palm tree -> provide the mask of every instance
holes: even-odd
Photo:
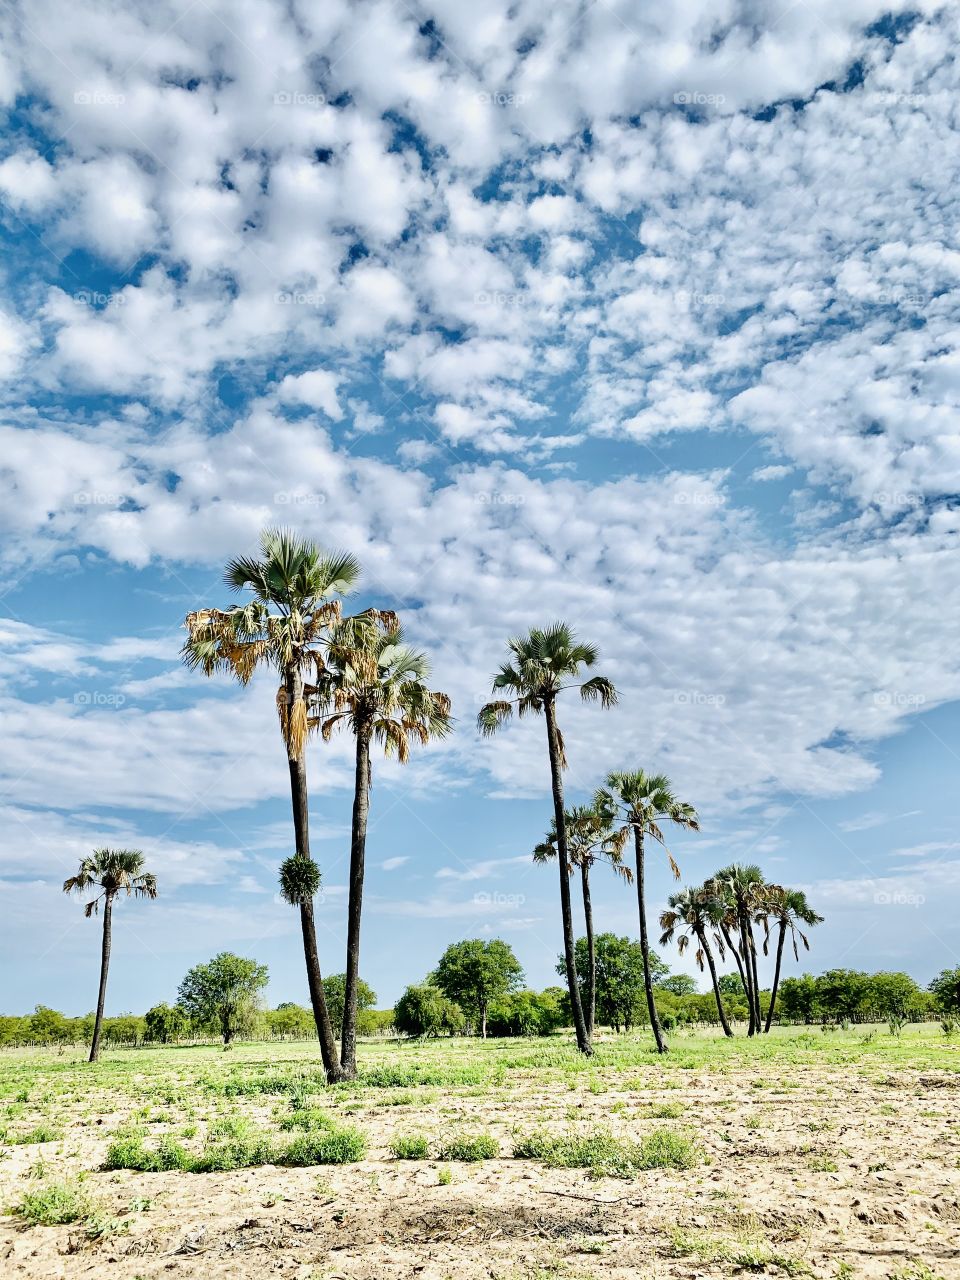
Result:
[[[704,972],[704,960],[709,968],[719,1019],[725,1036],[732,1037],[733,1033],[727,1019],[719,987],[719,980],[713,955],[707,934],[718,927],[718,906],[702,886],[697,888],[687,887],[668,897],[668,910],[660,915],[661,945],[667,945],[672,942],[678,929],[684,928],[677,939],[678,951],[682,955],[686,949],[692,936],[698,943],[695,959],[700,971]],[[723,954],[721,941],[721,959]]]
[[[209,608],[190,613],[186,619],[188,636],[181,653],[188,668],[201,670],[208,676],[218,672],[230,673],[246,686],[258,667],[272,668],[280,678],[276,704],[289,767],[296,851],[280,865],[280,885],[283,898],[299,909],[309,989],[323,1063],[329,1079],[339,1079],[340,1064],[325,1001],[317,949],[314,898],[320,886],[320,871],[310,853],[305,743],[311,727],[317,727],[316,714],[319,692],[314,680],[323,666],[322,648],[341,613],[339,597],[353,589],[361,571],[356,560],[346,553],[324,554],[317,545],[286,530],[265,530],[260,537],[260,559],[240,557],[227,563],[224,582],[235,591],[251,591],[253,599],[224,611]]]
[[[98,912],[101,899],[104,905],[103,916],[102,949],[98,999],[89,1059],[91,1063],[98,1060],[112,942],[112,914],[114,900],[119,893],[152,899],[158,895],[156,876],[143,870],[144,854],[138,850],[100,848],[81,860],[77,873],[63,882],[63,892],[83,894],[93,889],[100,891],[85,906],[85,917],[89,918]]]
[[[598,657],[596,646],[577,642],[569,626],[561,621],[543,629],[533,629],[525,636],[512,638],[508,643],[511,659],[502,665],[492,684],[493,692],[508,692],[512,698],[488,702],[478,714],[478,729],[483,736],[493,735],[512,714],[515,706],[521,718],[529,713],[542,713],[545,718],[557,841],[565,966],[578,1049],[588,1055],[593,1052],[580,998],[575,965],[574,937],[569,880],[570,867],[564,810],[562,772],[567,763],[563,739],[556,720],[556,699],[561,691],[578,686],[583,701],[598,701],[606,709],[616,704],[617,692],[607,677],[595,676],[579,684],[581,669],[594,667]]]
[[[633,877],[630,869],[622,860],[622,852],[611,843],[612,830],[604,821],[603,816],[590,806],[577,806],[565,811],[565,820],[571,876],[576,866],[580,871],[588,960],[584,1017],[588,1037],[592,1037],[595,1020],[596,998],[596,960],[590,877],[591,870],[597,860],[604,860],[630,884]],[[543,864],[557,857],[557,835],[555,820],[544,841],[535,846],[533,860]]]
[[[426,687],[430,672],[428,659],[403,643],[403,632],[393,613],[369,610],[335,626],[327,648],[325,666],[319,677],[322,735],[327,741],[337,726],[349,726],[356,743],[355,790],[352,818],[346,969],[340,1062],[345,1079],[356,1076],[356,1034],[360,933],[369,796],[372,774],[370,752],[372,741],[381,744],[387,757],[394,753],[401,764],[408,760],[410,739],[423,744],[446,735],[451,725],[449,696]]]
[[[667,1049],[655,1004],[650,963],[645,897],[645,837],[651,836],[667,849],[660,824],[665,818],[679,826],[699,831],[699,820],[694,807],[677,799],[668,778],[663,775],[648,775],[642,769],[632,772],[614,772],[608,775],[605,785],[597,791],[594,804],[610,823],[623,822],[615,837],[621,848],[626,842],[632,829],[634,837],[641,948],[644,966],[644,979],[649,1015],[658,1053],[664,1053]],[[675,877],[679,878],[679,869],[667,850],[668,859]]]
[[[757,950],[753,930],[754,919],[763,920],[764,895],[767,887],[761,869],[756,865],[732,864],[715,874],[707,884],[708,890],[718,896],[725,907],[721,927],[725,941],[733,953],[745,988],[750,1016],[749,1020],[748,1035],[759,1034],[762,1026],[759,983],[757,969]],[[734,931],[740,941],[734,942]]]
[[[768,902],[765,909],[778,925],[778,935],[775,970],[764,1032],[769,1033],[773,1018],[780,978],[782,958],[786,933],[790,931],[793,953],[797,961],[799,957],[797,941],[801,941],[805,949],[809,951],[809,940],[799,927],[799,922],[811,927],[823,922],[824,918],[812,909],[802,891],[787,889],[778,885],[770,885],[768,889]],[[764,954],[768,954],[768,938],[764,940]]]

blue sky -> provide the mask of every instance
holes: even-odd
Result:
[[[397,608],[455,705],[457,732],[404,767],[376,762],[362,969],[385,1005],[431,967],[449,940],[485,934],[510,940],[535,986],[551,982],[558,945],[555,875],[528,862],[550,814],[542,726],[526,722],[481,743],[472,726],[509,634],[562,617],[598,646],[623,698],[617,711],[565,707],[571,799],[584,800],[611,767],[664,769],[702,814],[703,831],[672,846],[690,881],[731,860],[758,861],[772,878],[805,887],[824,916],[808,965],[904,968],[923,981],[960,961],[958,554],[960,476],[955,13],[935,6],[813,1],[794,6],[494,3],[280,5],[273,0],[109,6],[37,0],[7,22],[0,60],[0,384],[0,628],[2,956],[10,1011],[45,1002],[80,1013],[94,1002],[98,931],[58,889],[84,852],[101,843],[142,846],[161,881],[159,901],[120,907],[109,1006],[114,1013],[171,998],[188,965],[228,947],[269,963],[272,1001],[306,997],[295,915],[276,898],[276,866],[290,850],[287,785],[268,676],[244,690],[186,673],[177,660],[187,610],[226,602],[221,565],[276,522],[357,554],[366,572],[356,601]],[[324,970],[341,971],[351,768],[348,740],[310,747],[314,841],[325,879],[319,915]],[[600,869],[596,894],[599,927],[635,932],[634,899]],[[664,864],[652,871],[651,914],[671,889]]]

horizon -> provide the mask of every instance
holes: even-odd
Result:
[[[115,23],[97,4],[36,0],[30,26],[14,17],[0,68],[0,226],[7,268],[0,280],[0,531],[0,873],[4,902],[0,955],[12,1014],[43,1004],[80,1017],[95,1005],[100,928],[60,886],[99,845],[142,848],[161,896],[116,907],[107,1016],[172,1000],[187,968],[225,949],[269,965],[268,1004],[309,1002],[296,912],[278,897],[278,864],[293,851],[289,784],[269,673],[245,687],[186,670],[179,657],[187,611],[233,602],[222,568],[276,524],[357,557],[364,573],[344,609],[393,608],[453,703],[454,733],[399,764],[374,754],[360,973],[387,1008],[459,938],[505,938],[534,989],[560,984],[556,870],[531,861],[553,817],[543,720],[519,719],[487,741],[474,728],[510,636],[561,618],[601,651],[596,668],[621,690],[614,710],[561,697],[568,805],[586,802],[612,769],[664,771],[703,827],[668,835],[686,885],[731,862],[758,863],[769,880],[802,889],[825,919],[784,977],[836,968],[906,971],[922,985],[960,962],[960,700],[957,155],[949,120],[957,85],[957,13],[924,5],[812,2],[753,22],[718,17],[705,2],[642,15],[616,0],[575,17],[524,1],[471,20],[455,3],[424,5],[418,16],[377,4],[297,18],[275,0],[166,8],[128,3]],[[353,774],[352,741],[344,734],[308,746],[312,847],[324,877],[316,912],[322,973],[343,973]],[[637,935],[636,894],[600,865],[592,875],[597,932]],[[691,957],[658,945],[657,918],[675,884],[661,849],[649,850],[647,896],[654,950],[709,991]]]

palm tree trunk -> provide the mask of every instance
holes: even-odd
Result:
[[[636,864],[636,879],[638,899],[640,932],[640,942],[643,960],[645,989],[650,1022],[658,1053],[667,1053],[667,1047],[656,1009],[650,965],[648,936],[645,905],[644,869],[645,865],[644,837],[640,826],[634,825]]]
[[[721,930],[728,949],[734,957],[751,1013],[750,1015],[751,1031],[747,1034],[752,1034],[753,1021],[752,1010],[752,1004],[749,998],[749,989],[745,969],[739,949],[734,943],[727,925],[723,923]]]
[[[544,702],[557,840],[565,966],[574,1025],[579,1050],[586,1055],[592,1054],[592,1046],[586,1028],[575,965],[575,947],[570,888],[570,867],[566,835],[559,740],[553,700],[549,697]]]
[[[714,958],[705,931],[701,930],[697,934],[698,940],[706,958],[708,964],[720,1022],[725,1036],[733,1037],[733,1032],[728,1023],[723,1005]]]
[[[342,1077],[336,1042],[331,1025],[324,992],[318,954],[313,899],[308,899],[299,903],[301,930],[310,997],[324,1067],[329,1081],[333,1082]],[[288,757],[295,836],[295,848],[298,856],[311,858],[309,839],[309,808],[305,756],[302,747],[297,755],[288,746]],[[298,670],[287,671],[286,684],[288,713],[302,693],[302,678]]]
[[[581,882],[588,956],[588,969],[586,987],[586,1006],[584,1010],[584,1018],[587,1036],[592,1039],[595,1021],[596,963],[592,904],[589,880],[589,861],[585,859],[580,863]]]
[[[101,1035],[105,1004],[105,999],[112,942],[112,915],[113,893],[107,890],[104,900],[101,965],[97,1006],[89,1059],[90,1064],[97,1061],[99,1056]]]
[[[753,971],[751,960],[750,941],[744,916],[741,911],[738,915],[740,940],[743,963],[743,975],[749,1010],[749,1020],[748,1037],[758,1034],[760,1029],[756,1017],[756,1005],[754,992]]]
[[[355,790],[352,816],[351,852],[349,884],[346,967],[341,1046],[341,1061],[344,1077],[352,1080],[356,1075],[356,1036],[360,938],[366,836],[369,805],[370,771],[370,725],[362,722],[358,728],[356,738]]]
[[[787,925],[785,921],[781,921],[778,942],[774,976],[771,990],[771,994],[764,1032],[769,1033],[773,1018],[780,977],[783,952]]]
[[[762,1020],[760,996],[760,988],[757,963],[757,950],[752,925],[748,919],[747,925],[750,947],[751,968],[754,993],[755,1015],[757,1034],[761,1034]]]

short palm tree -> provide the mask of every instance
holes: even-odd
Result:
[[[619,825],[616,840],[622,848],[632,831],[634,839],[641,948],[644,968],[644,981],[651,1027],[659,1053],[665,1053],[667,1047],[655,1005],[650,960],[645,898],[645,839],[649,835],[663,845],[675,877],[679,879],[679,869],[666,847],[660,823],[668,820],[681,827],[699,831],[699,821],[695,808],[677,799],[668,778],[663,775],[650,775],[641,770],[632,772],[614,772],[608,775],[604,786],[597,791],[594,805],[611,825]]]
[[[693,937],[697,943],[695,959],[702,974],[705,961],[709,970],[720,1023],[726,1036],[733,1037],[722,1001],[717,971],[708,935],[718,927],[718,907],[702,886],[697,888],[687,887],[668,897],[668,910],[660,915],[661,945],[669,945],[677,935],[678,950],[682,956]]]
[[[424,744],[446,735],[451,725],[449,696],[428,689],[430,667],[427,658],[403,643],[403,632],[394,614],[370,610],[337,624],[331,635],[319,679],[322,735],[327,741],[336,727],[347,726],[354,735],[356,747],[355,788],[352,821],[344,1011],[341,1034],[341,1068],[346,1079],[356,1076],[356,1033],[360,935],[369,796],[372,774],[370,752],[373,741],[380,744],[388,757],[394,753],[401,764],[407,762],[411,740]]]
[[[265,530],[260,537],[260,558],[239,557],[227,563],[224,582],[235,591],[250,591],[252,598],[225,611],[208,607],[186,616],[188,636],[181,653],[187,666],[209,675],[226,671],[246,686],[259,666],[273,669],[279,677],[277,709],[289,766],[295,837],[295,854],[280,865],[280,887],[284,899],[299,909],[309,990],[325,1070],[332,1081],[340,1076],[339,1057],[326,1005],[317,949],[314,898],[320,886],[320,872],[310,852],[308,798],[305,747],[312,717],[315,724],[319,693],[316,679],[323,666],[323,650],[330,628],[341,619],[340,597],[353,589],[361,571],[356,560],[346,553],[324,554],[317,545],[286,530]]]
[[[599,675],[581,682],[581,670],[595,666],[599,654],[595,646],[578,642],[568,624],[558,622],[544,629],[533,629],[526,635],[509,640],[510,659],[504,663],[492,682],[493,692],[510,694],[508,698],[487,702],[478,715],[478,729],[483,736],[493,735],[516,710],[521,718],[529,713],[545,715],[558,855],[565,967],[578,1048],[587,1055],[592,1052],[577,981],[569,878],[570,866],[564,810],[562,771],[566,766],[566,753],[556,717],[556,700],[561,691],[578,687],[583,701],[599,701],[602,707],[611,708],[617,701],[616,689],[609,679]]]
[[[790,933],[795,960],[799,960],[798,939],[809,952],[809,940],[798,925],[802,924],[811,927],[823,922],[824,918],[811,908],[803,891],[787,889],[778,885],[769,885],[765,910],[778,927],[778,934],[775,969],[764,1032],[769,1033],[773,1018],[781,971],[782,957],[786,935]],[[768,939],[764,939],[764,954],[768,953]]]
[[[720,900],[724,907],[721,928],[725,940],[734,956],[747,997],[749,1012],[748,1036],[759,1034],[762,1026],[759,983],[757,967],[757,950],[753,927],[755,920],[763,922],[763,907],[767,886],[760,868],[754,864],[732,864],[717,872],[707,883],[707,889]]]
[[[112,915],[114,899],[120,894],[152,899],[157,897],[157,883],[154,874],[144,871],[144,854],[138,850],[100,848],[81,861],[77,873],[63,883],[63,892],[82,894],[97,890],[96,896],[85,904],[85,916],[89,918],[98,912],[101,900],[103,904],[102,950],[98,999],[89,1060],[95,1063],[99,1055],[108,974],[112,945]]]
[[[611,841],[612,830],[605,822],[603,816],[590,806],[577,806],[565,811],[565,819],[571,875],[574,867],[579,868],[583,903],[588,960],[584,1015],[588,1037],[592,1037],[595,1021],[596,999],[596,962],[595,939],[590,882],[590,873],[597,860],[605,861],[629,883],[633,879],[631,869],[622,861],[622,851]],[[536,846],[533,854],[534,862],[545,863],[557,857],[557,835],[555,821],[545,839]]]

